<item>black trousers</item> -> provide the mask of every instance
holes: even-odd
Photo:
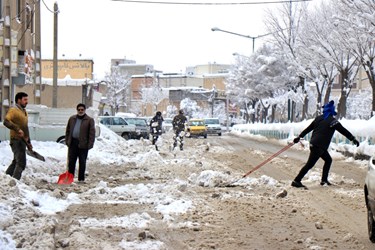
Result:
[[[79,161],[78,181],[84,181],[85,177],[86,162],[88,153],[88,149],[81,149],[78,147],[79,141],[76,139],[72,139],[71,144],[68,150],[68,171],[74,175],[75,173],[75,168],[77,160],[78,159]]]
[[[159,134],[152,134],[152,145],[155,145],[159,137]]]
[[[301,169],[299,173],[294,180],[300,182],[307,173],[316,163],[319,159],[321,157],[324,161],[322,176],[321,181],[328,181],[328,176],[330,168],[332,163],[332,159],[330,155],[327,150],[322,149],[311,144],[310,149],[310,154],[307,162],[303,168]]]
[[[26,167],[26,144],[23,140],[19,139],[11,139],[10,144],[14,157],[11,163],[8,168],[7,167],[6,174],[7,174],[20,181],[22,174]]]

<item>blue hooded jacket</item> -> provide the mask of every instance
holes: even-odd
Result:
[[[323,115],[325,120],[330,116],[334,116],[338,114],[335,111],[334,101],[332,99],[329,103],[323,106]]]

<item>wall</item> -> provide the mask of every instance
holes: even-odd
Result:
[[[73,79],[83,79],[87,78],[92,79],[93,68],[93,64],[94,64],[93,60],[85,59],[58,59],[58,78],[61,79],[65,78],[68,74]],[[42,60],[42,78],[53,78],[53,60]]]
[[[75,108],[78,103],[82,102],[82,86],[59,86],[57,93],[57,108]],[[52,107],[52,93],[53,89],[52,85],[43,84],[41,92],[41,104],[48,107]],[[29,95],[29,100],[32,100],[34,97],[33,89],[33,85],[28,85],[16,86],[16,91],[18,92],[23,91]]]

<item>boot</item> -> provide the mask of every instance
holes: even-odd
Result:
[[[306,189],[308,188],[299,181],[294,181],[296,180],[292,181],[291,186],[298,188],[302,188]]]

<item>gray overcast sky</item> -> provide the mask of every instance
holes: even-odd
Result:
[[[62,0],[57,2],[60,10],[58,22],[59,29],[58,44],[58,56],[65,54],[67,58],[75,58],[82,54],[82,58],[90,58],[94,60],[94,72],[96,78],[100,78],[110,71],[110,58],[125,58],[134,60],[140,64],[153,64],[155,69],[168,73],[173,72],[184,72],[186,67],[214,62],[225,64],[233,63],[234,59],[232,54],[235,52],[246,55],[252,54],[252,39],[245,38],[221,32],[212,32],[210,28],[215,27],[245,35],[256,36],[266,33],[263,23],[264,9],[274,7],[276,4],[234,5],[222,5],[218,6],[208,5],[172,5],[132,3],[104,0]],[[53,15],[42,2],[42,58],[53,58]],[[55,0],[43,0],[52,11]],[[229,0],[202,0],[201,2],[233,2]],[[237,0],[237,2],[260,2],[252,0]],[[262,42],[259,38],[255,43],[256,47]],[[174,0],[174,2],[192,2],[194,1]]]

